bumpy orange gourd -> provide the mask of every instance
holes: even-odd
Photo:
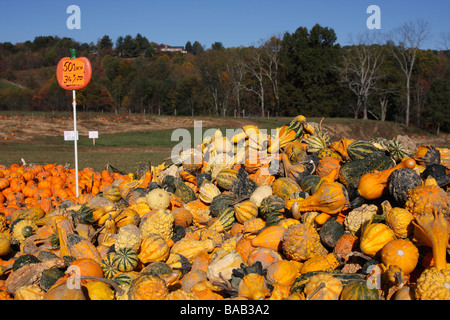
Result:
[[[391,168],[381,171],[376,171],[369,173],[364,174],[359,181],[358,188],[358,192],[361,196],[367,200],[372,200],[381,197],[387,186],[388,180],[392,172],[402,168],[406,168],[413,169],[416,164],[414,159],[410,158],[405,158],[398,164]]]
[[[266,278],[271,285],[276,283],[287,286],[291,286],[295,281],[297,277],[301,264],[295,261],[289,260],[280,260],[273,263],[268,266],[267,271]]]
[[[343,288],[342,282],[339,279],[328,273],[318,273],[310,278],[305,287],[304,292],[307,300],[339,300],[340,293],[342,292]]]
[[[426,213],[435,214],[433,213],[442,214],[445,216],[449,216],[448,209],[450,201],[450,196],[442,188],[438,186],[436,181],[433,177],[429,177],[424,181],[424,185],[416,187],[408,192],[405,205],[405,208],[411,212],[414,216],[424,214]]]
[[[324,254],[326,250],[321,243],[319,234],[314,227],[308,224],[299,223],[301,224],[294,224],[289,226],[284,233],[282,245],[282,251],[288,259],[302,262],[318,254]]]
[[[145,273],[135,279],[131,282],[130,289],[128,292],[128,296],[129,300],[165,300],[169,292],[164,281],[158,277],[153,275]]]
[[[263,275],[260,275],[256,273],[251,273],[246,275],[245,275],[239,284],[238,295],[242,297],[246,298],[250,300],[263,300],[270,295],[270,290]]]

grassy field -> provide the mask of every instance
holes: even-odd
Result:
[[[273,129],[286,123],[292,118],[252,119],[214,118],[192,118],[163,116],[159,117],[141,116],[119,117],[107,116],[100,114],[80,114],[79,127],[80,137],[78,141],[78,168],[90,167],[97,171],[104,169],[107,164],[125,172],[134,172],[137,165],[141,162],[157,165],[170,156],[173,147],[180,143],[179,139],[172,142],[172,134],[176,128],[186,128],[193,138],[194,134],[193,121],[202,120],[205,124],[203,130],[210,128],[220,128],[225,135],[226,129],[238,129],[247,124],[257,124],[260,129]],[[0,164],[9,165],[13,163],[20,163],[22,158],[28,163],[49,163],[66,164],[74,168],[74,141],[64,141],[62,130],[73,130],[73,122],[70,118],[70,113],[23,114],[19,115],[12,112],[0,112]],[[344,137],[356,139],[369,139],[376,136],[380,136],[391,139],[399,134],[406,134],[415,139],[417,144],[430,143],[439,147],[450,147],[450,136],[444,135],[440,137],[434,136],[413,128],[406,129],[401,125],[393,123],[382,123],[378,121],[347,119],[327,119],[323,123],[323,127],[331,136],[333,141]],[[95,142],[87,136],[87,128],[98,128],[100,137]],[[307,122],[318,122],[322,119],[312,118]],[[108,127],[104,124],[109,119]]]

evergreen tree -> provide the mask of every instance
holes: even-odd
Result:
[[[205,51],[204,50],[203,46],[197,41],[196,40],[193,44],[193,49],[192,51],[194,55],[196,55],[200,54]]]
[[[436,134],[439,134],[443,129],[448,132],[450,125],[450,86],[449,82],[444,80],[440,78],[435,78],[431,84],[430,89],[427,94],[427,99],[428,103],[425,104],[427,113],[424,121],[428,121],[428,125],[433,126],[436,131]]]
[[[185,51],[189,52],[187,53],[191,53],[193,52],[193,48],[191,42],[189,41],[187,41],[185,45]]]
[[[97,48],[98,52],[101,57],[105,56],[107,54],[111,54],[112,52],[113,46],[113,42],[109,36],[108,35],[104,35],[97,43]]]
[[[280,112],[287,116],[302,114],[308,117],[315,116],[332,115],[334,111],[339,109],[340,105],[339,98],[342,93],[342,89],[338,86],[338,72],[332,67],[337,63],[340,46],[335,43],[337,39],[333,29],[316,24],[309,32],[306,27],[299,27],[293,34],[285,33],[282,42],[280,57],[282,67],[280,85],[280,102],[284,109]]]
[[[214,42],[211,47],[212,50],[219,50],[224,49],[224,47],[222,43],[223,42]]]

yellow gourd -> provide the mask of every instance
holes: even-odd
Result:
[[[114,292],[111,287],[107,284],[103,282],[99,281],[91,281],[84,284],[82,285],[87,289],[90,300],[114,300],[115,295]]]

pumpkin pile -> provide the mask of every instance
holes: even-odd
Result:
[[[181,151],[171,164],[162,163],[158,166],[139,164],[134,173],[125,174],[110,166],[101,172],[86,168],[79,172],[77,187],[74,171],[60,164],[0,166],[0,298],[6,300],[362,300],[450,300],[450,266],[448,262],[450,225],[450,150],[429,145],[416,146],[406,135],[392,140],[377,138],[367,140],[341,139],[334,142],[320,124],[309,122],[300,114],[271,135],[255,126],[246,126],[231,137],[225,137],[219,129],[195,148]]]

